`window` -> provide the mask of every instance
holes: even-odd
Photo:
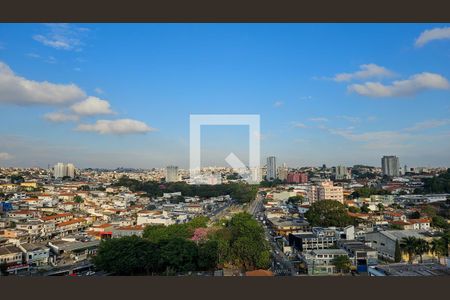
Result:
[[[383,243],[381,243],[381,246],[385,246],[385,244]]]

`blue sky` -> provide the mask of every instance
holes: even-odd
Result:
[[[161,167],[172,163],[187,168],[189,159],[189,114],[259,114],[261,118],[261,156],[274,155],[291,166],[372,164],[378,166],[382,155],[399,155],[401,164],[412,166],[450,166],[450,28],[448,24],[0,24],[0,166],[46,166],[61,161],[70,161],[81,167]],[[205,128],[202,132],[202,164],[207,165],[225,165],[224,159],[232,150],[245,162],[248,155],[248,129],[242,126]]]

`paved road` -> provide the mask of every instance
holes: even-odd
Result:
[[[272,270],[276,275],[285,276],[293,276],[297,275],[297,271],[287,256],[283,252],[278,245],[274,240],[273,236],[270,234],[270,230],[263,224],[264,229],[266,238],[270,245],[273,258],[272,266]],[[263,212],[264,208],[263,203],[264,198],[262,194],[258,193],[255,200],[250,204],[247,211],[254,216],[257,220],[261,222],[260,217],[263,217]]]

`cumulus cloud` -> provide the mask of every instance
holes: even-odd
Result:
[[[8,103],[20,105],[34,105],[38,104],[45,105],[58,105],[76,102],[86,97],[85,93],[80,88],[74,84],[57,84],[46,81],[39,82],[18,76],[4,63],[0,61],[0,103]]]
[[[94,132],[101,134],[114,134],[118,135],[135,134],[141,134],[146,133],[152,131],[156,131],[156,129],[150,127],[143,122],[131,119],[119,119],[117,120],[99,120],[92,124],[80,124],[76,129],[77,131]]]
[[[44,119],[48,121],[57,123],[73,121],[77,121],[79,120],[79,116],[70,114],[68,114],[61,112],[53,112],[44,115]]]
[[[412,76],[405,80],[398,80],[391,83],[393,84],[387,85],[377,82],[367,82],[363,84],[353,84],[348,87],[349,92],[354,92],[360,95],[370,97],[400,97],[413,96],[422,91],[432,89],[449,89],[450,85],[447,79],[439,74],[424,72]]]
[[[12,158],[14,157],[10,154],[5,152],[0,152],[0,160],[8,160]]]
[[[46,24],[46,32],[42,34],[33,35],[33,39],[39,42],[44,45],[57,49],[68,50],[80,50],[83,44],[82,39],[89,30],[85,30],[88,28],[82,28],[69,24]]]
[[[360,79],[377,78],[390,77],[394,76],[394,73],[384,67],[373,64],[364,64],[360,66],[360,70],[352,73],[344,73],[336,74],[333,80],[338,82],[356,80],[354,79],[362,80]]]
[[[109,102],[93,96],[90,96],[85,100],[81,102],[75,104],[71,106],[71,110],[77,114],[80,115],[85,115],[87,116],[92,115],[107,114],[111,114],[115,113],[111,110]]]
[[[442,28],[436,28],[428,30],[423,31],[416,40],[415,42],[415,46],[417,47],[421,47],[430,42],[436,40],[450,39],[450,27],[444,27]]]

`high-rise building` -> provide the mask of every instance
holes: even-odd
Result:
[[[282,163],[284,164],[278,168],[278,179],[282,181],[287,180],[288,172],[288,168],[286,163]]]
[[[65,164],[60,162],[56,164],[53,169],[54,177],[57,178],[62,178],[67,176],[73,178],[75,177],[75,166],[71,163]]]
[[[392,177],[400,176],[400,165],[399,158],[396,156],[383,156],[381,160],[382,170],[383,175],[386,175]]]
[[[177,182],[178,180],[178,167],[176,166],[167,166],[166,169],[166,182]]]
[[[66,166],[67,170],[67,175],[65,176],[68,176],[72,178],[76,177],[75,176],[75,167],[72,163],[68,163]]]
[[[277,178],[277,173],[276,158],[275,156],[271,156],[267,158],[267,171],[266,180],[270,180],[269,181],[273,180]]]
[[[66,176],[66,169],[64,164],[60,162],[54,166],[54,177],[57,178],[64,178],[62,177]]]
[[[345,166],[344,166],[338,165],[340,166],[336,166],[335,175],[336,180],[348,179],[352,179],[351,178],[348,168]]]

